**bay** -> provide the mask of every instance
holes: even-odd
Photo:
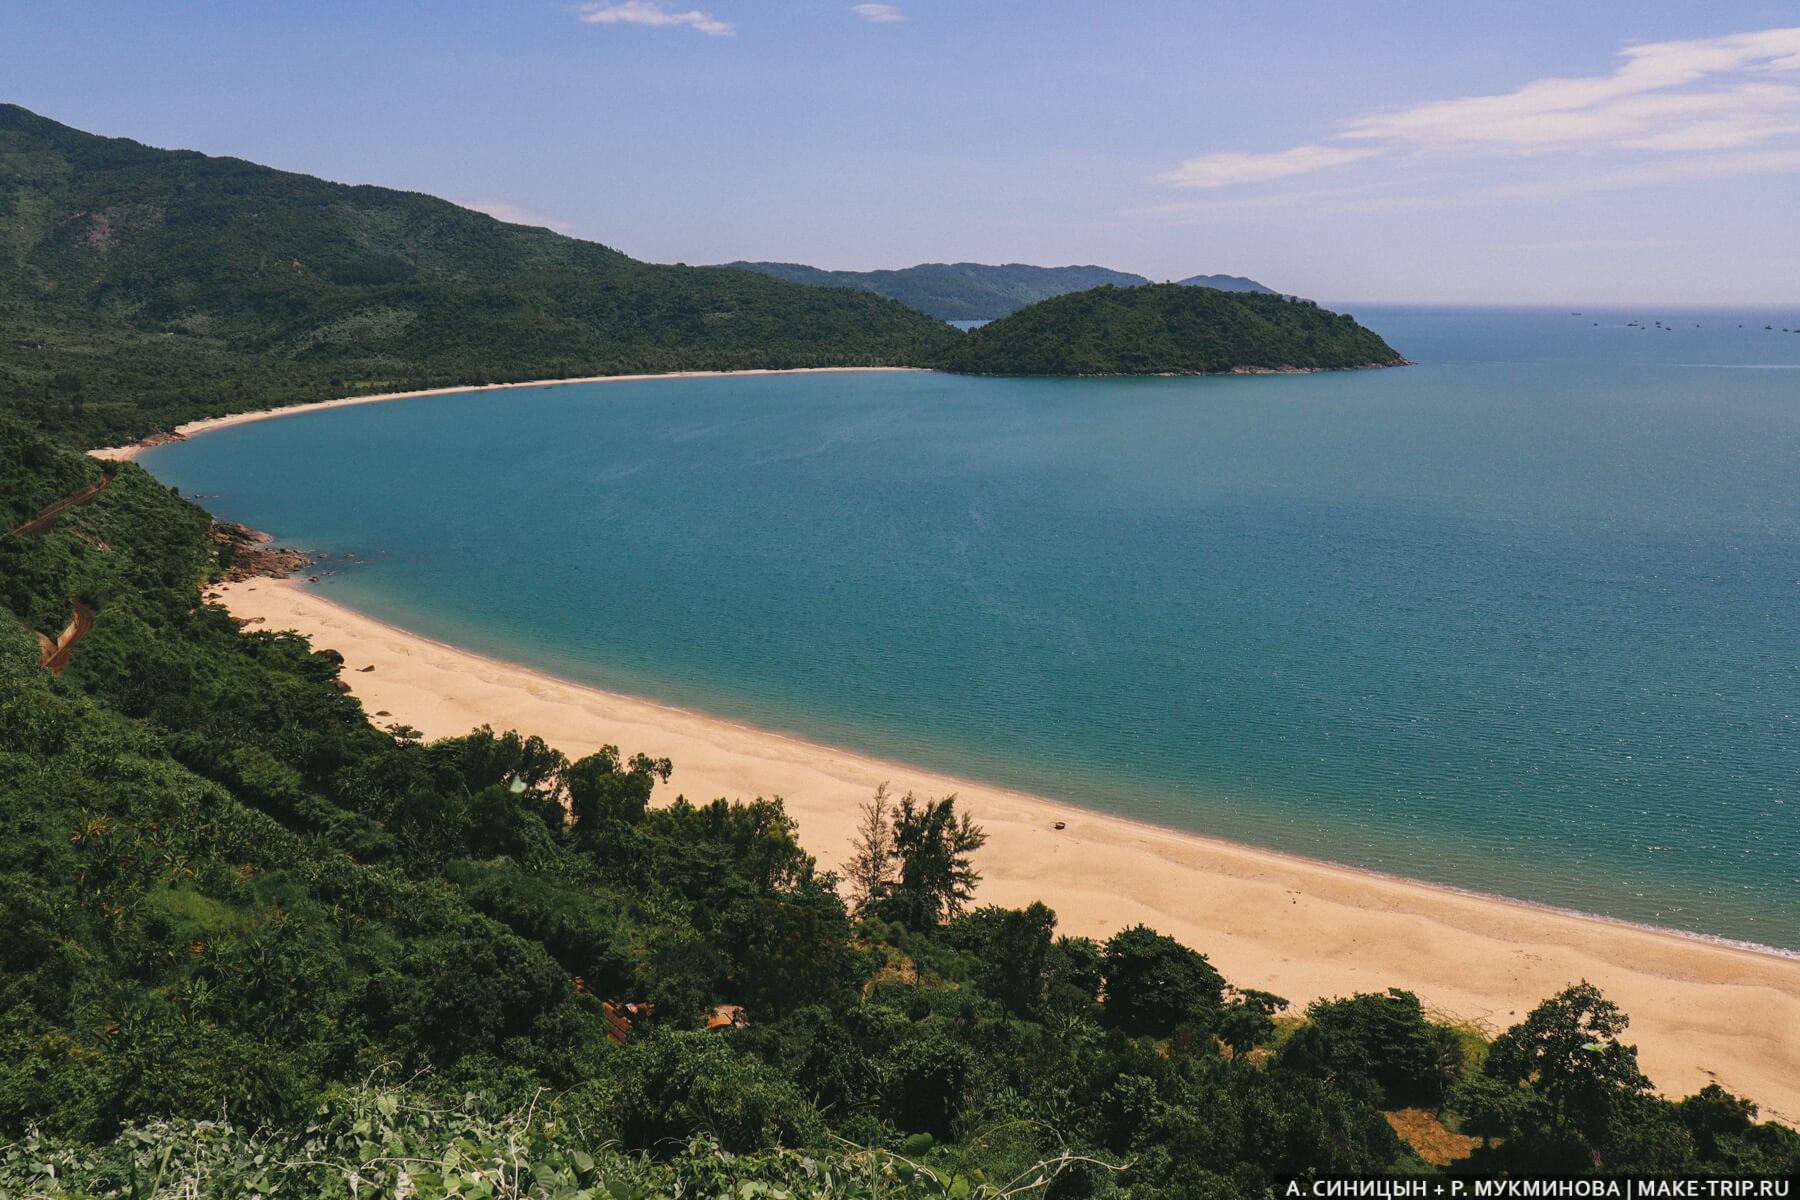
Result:
[[[919,373],[844,373],[609,382],[388,401],[230,427],[144,454],[145,466],[229,519],[338,556],[318,586],[329,597],[411,630],[572,679],[1123,815],[1383,872],[1689,932],[1800,951],[1800,339],[1798,313],[1361,309],[1357,314],[1418,365],[1385,371],[1191,379],[987,380]]]

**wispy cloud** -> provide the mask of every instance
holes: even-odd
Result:
[[[491,216],[505,223],[540,227],[566,233],[575,228],[571,224],[537,212],[526,207],[500,198],[483,197],[478,199],[461,201],[462,206]]]
[[[880,3],[861,3],[851,7],[851,10],[870,23],[878,23],[901,22],[907,19],[898,9],[891,5]]]
[[[1545,164],[1545,172],[1528,174],[1517,169],[1517,161],[1494,160],[1463,164],[1464,170],[1436,173],[1436,186],[1420,186],[1430,177],[1415,173],[1368,173],[1340,179],[1322,175],[1281,191],[1211,189],[1193,199],[1129,209],[1126,215],[1184,224],[1207,224],[1301,212],[1312,218],[1378,213],[1457,211],[1480,205],[1554,204],[1605,193],[1640,191],[1684,183],[1760,175],[1800,174],[1800,147],[1682,156],[1666,156],[1598,167],[1587,155]]]
[[[1694,241],[1658,239],[1578,239],[1557,241],[1513,243],[1509,249],[1524,251],[1615,250],[1635,251],[1657,249],[1670,249],[1696,245]]]
[[[1761,174],[1786,174],[1800,172],[1800,147],[1678,158],[1664,158],[1602,171],[1573,171],[1559,177],[1533,182],[1529,181],[1495,186],[1486,191],[1485,198],[1512,200],[1555,200],[1578,194],[1636,189],[1692,181]]]
[[[1223,152],[1190,159],[1179,168],[1162,176],[1163,181],[1191,187],[1214,187],[1268,180],[1302,174],[1375,156],[1380,151],[1363,148],[1354,149],[1317,145],[1309,145],[1278,152],[1256,154],[1235,152]]]
[[[1361,115],[1325,143],[1263,153],[1210,154],[1191,159],[1158,179],[1181,186],[1206,188],[1281,178],[1380,157],[1519,157],[1575,152],[1615,151],[1643,155],[1714,154],[1712,174],[1731,173],[1748,165],[1742,157],[1715,153],[1800,141],[1800,29],[1784,28],[1707,39],[1628,46],[1619,53],[1624,62],[1609,76],[1537,79],[1508,93],[1429,102],[1406,110]]]
[[[624,23],[651,26],[685,26],[712,36],[732,36],[735,32],[735,26],[700,11],[670,12],[655,0],[625,0],[619,3],[588,3],[580,8],[580,20],[595,24]]]

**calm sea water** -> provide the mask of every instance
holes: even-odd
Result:
[[[579,680],[1141,819],[1424,880],[1711,935],[1800,950],[1800,331],[1800,313],[1361,310],[1357,314],[1417,364],[1409,369],[1286,377],[1114,380],[979,380],[923,373],[813,375],[608,383],[387,402],[248,424],[147,453],[145,465],[219,514],[345,558],[319,588],[330,597],[422,633]]]

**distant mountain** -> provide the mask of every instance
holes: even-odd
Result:
[[[996,266],[971,263],[929,263],[903,269],[864,272],[828,271],[798,264],[737,261],[729,266],[812,286],[855,288],[891,298],[942,320],[993,320],[1042,299],[1104,285],[1137,286],[1150,282],[1141,276],[1094,266],[1041,267],[1022,264]]]
[[[1208,287],[1230,292],[1246,292],[1268,294],[1278,294],[1274,290],[1246,277],[1226,275],[1197,275],[1177,282],[1185,286]]]
[[[880,296],[805,287],[740,271],[645,264],[604,246],[498,220],[422,194],[334,183],[244,162],[86,134],[9,104],[0,109],[0,406],[73,443],[121,440],[224,412],[408,387],[670,370],[918,363],[958,335],[948,326]]]
[[[1142,276],[1095,266],[1040,267],[1022,264],[995,266],[972,263],[929,263],[903,269],[862,272],[830,271],[800,264],[738,261],[726,265],[794,282],[823,287],[849,287],[889,297],[945,321],[995,320],[1044,299],[1101,286],[1140,287],[1152,281]],[[1184,285],[1210,287],[1227,291],[1278,294],[1246,276],[1202,275],[1179,281]]]
[[[1399,365],[1405,361],[1387,343],[1347,315],[1330,312],[1310,302],[1261,293],[1165,284],[1126,288],[1104,287],[1045,300],[967,333],[951,345],[935,364],[942,369],[969,374],[1074,376],[1277,372]]]

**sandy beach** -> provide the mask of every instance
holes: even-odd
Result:
[[[112,461],[134,460],[142,450],[203,433],[249,422],[313,412],[320,410],[400,399],[446,395],[479,391],[497,391],[588,383],[603,383],[666,379],[823,373],[915,371],[921,368],[901,367],[826,367],[822,368],[760,369],[601,376],[531,381],[485,385],[464,385],[422,390],[355,396],[279,408],[254,410],[190,422],[177,426],[172,435],[159,435],[139,442],[87,451],[91,457]]]
[[[860,803],[885,781],[896,794],[955,795],[990,835],[975,863],[983,875],[977,902],[1019,907],[1041,898],[1058,912],[1060,933],[1100,938],[1141,921],[1202,951],[1236,985],[1274,991],[1301,1006],[1312,999],[1397,987],[1413,990],[1432,1012],[1500,1031],[1567,984],[1589,979],[1629,1014],[1642,1068],[1666,1096],[1681,1097],[1714,1082],[1761,1105],[1762,1117],[1800,1125],[1800,960],[1403,881],[1143,825],[578,685],[421,638],[332,603],[294,581],[254,579],[219,589],[231,612],[262,630],[294,629],[345,656],[344,678],[378,724],[409,724],[431,737],[461,734],[483,724],[538,734],[573,758],[607,744],[672,759],[676,770],[659,799],[780,796],[799,823],[802,842],[828,868],[847,858]]]
[[[1040,898],[1058,912],[1059,933],[1099,938],[1141,922],[1204,952],[1233,984],[1280,993],[1300,1009],[1312,999],[1399,987],[1414,991],[1433,1014],[1499,1032],[1568,984],[1588,979],[1629,1014],[1642,1068],[1664,1095],[1680,1098],[1713,1082],[1760,1105],[1762,1117],[1800,1127],[1800,960],[1392,878],[1145,825],[568,682],[425,639],[330,602],[294,581],[262,578],[219,587],[221,600],[253,629],[295,630],[346,657],[343,677],[376,723],[410,725],[429,737],[459,735],[483,724],[537,734],[574,759],[607,744],[672,759],[676,769],[660,800],[781,797],[799,824],[802,841],[827,869],[847,859],[860,804],[884,781],[895,794],[954,795],[990,835],[975,864],[983,875],[977,902],[1020,907]],[[242,413],[180,426],[178,436],[322,408],[482,389],[458,387],[350,398],[300,407]],[[500,389],[684,375],[505,383]],[[91,452],[103,458],[133,458],[142,445]]]

